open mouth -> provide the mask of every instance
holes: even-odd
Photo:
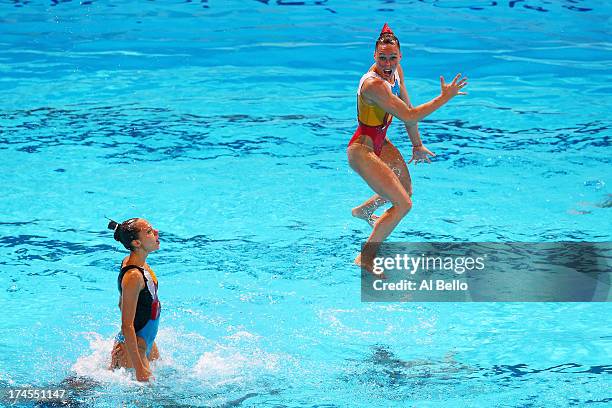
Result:
[[[390,69],[384,69],[383,72],[385,75],[390,75],[392,74],[392,70]]]

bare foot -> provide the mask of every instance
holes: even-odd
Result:
[[[373,214],[366,209],[362,207],[355,207],[352,211],[352,216],[366,221],[372,228],[376,222],[379,218],[379,216]]]
[[[382,273],[378,273],[374,272],[374,267],[373,262],[368,262],[362,261],[362,257],[360,252],[354,260],[354,263],[361,268],[366,270],[369,274],[373,275],[375,278],[380,279],[386,279],[386,276]]]

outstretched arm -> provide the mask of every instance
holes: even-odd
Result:
[[[465,94],[461,89],[467,85],[467,78],[461,78],[461,74],[457,74],[452,83],[446,84],[443,77],[440,77],[441,87],[441,94],[428,102],[416,107],[409,107],[403,100],[392,94],[390,88],[384,84],[383,80],[374,79],[364,82],[362,94],[370,101],[376,104],[389,113],[406,123],[407,125],[412,126],[438,109],[455,96]]]

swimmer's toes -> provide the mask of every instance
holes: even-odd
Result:
[[[359,253],[354,260],[354,262],[357,266],[361,266],[361,253]]]

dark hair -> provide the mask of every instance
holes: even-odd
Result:
[[[131,244],[133,240],[138,240],[138,233],[141,231],[136,227],[136,222],[140,218],[131,218],[119,224],[113,220],[109,221],[107,228],[114,231],[114,240],[121,242],[126,249],[131,250],[133,249]]]
[[[377,50],[379,45],[388,44],[397,45],[398,49],[400,49],[400,43],[398,39],[394,34],[387,32],[385,33],[381,33],[381,34],[375,44],[375,50]]]

